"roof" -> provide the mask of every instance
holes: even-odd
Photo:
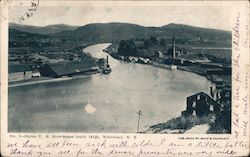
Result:
[[[90,60],[83,60],[85,61],[77,62],[67,62],[63,63],[49,64],[48,65],[56,74],[60,76],[69,74],[78,73],[91,70],[95,67],[96,67],[96,63],[94,61]]]
[[[208,71],[225,71],[221,68],[210,68],[208,69],[206,70]]]
[[[222,67],[222,64],[209,62],[210,63],[205,63],[207,62],[203,63],[199,63],[203,65],[213,66]]]
[[[215,101],[212,97],[203,91],[200,92],[195,94],[188,97],[188,99],[194,97],[196,97],[198,95],[203,95],[207,97],[208,98],[207,101],[214,104],[219,104],[219,103]]]
[[[32,71],[31,67],[29,66],[31,65],[23,64],[9,64],[8,67],[8,73],[14,73],[19,72]]]

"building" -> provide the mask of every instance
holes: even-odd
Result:
[[[41,75],[39,71],[33,71],[32,74],[32,78],[36,78],[41,77]]]
[[[226,75],[224,76],[229,75],[231,76],[232,72],[232,71],[230,67],[222,67],[220,68],[208,68],[207,70],[207,74],[210,75]]]
[[[31,79],[32,77],[32,70],[30,66],[26,64],[9,64],[8,69],[8,81],[11,82],[26,80]]]
[[[78,62],[68,62],[51,64],[47,64],[39,68],[39,70],[42,76],[51,77],[57,77],[68,76],[72,76],[82,74],[87,74],[96,73],[99,69],[96,64],[95,61],[85,59],[84,61]]]
[[[221,68],[224,66],[221,64],[217,63],[205,62],[201,62],[200,65],[205,68]]]
[[[186,111],[184,111],[183,110],[182,115],[190,115],[202,117],[200,116],[206,116],[209,114],[218,113],[221,109],[221,105],[217,102],[214,99],[204,92],[200,92],[188,97],[187,98],[187,106]]]

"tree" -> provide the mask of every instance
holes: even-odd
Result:
[[[155,38],[157,37],[151,36],[150,39],[149,39],[151,44],[153,45],[158,44],[158,40]]]
[[[164,38],[161,38],[160,41],[160,45],[162,46],[166,46],[166,42]]]
[[[137,48],[133,40],[121,40],[119,44],[118,53],[124,56],[136,56],[138,52]]]

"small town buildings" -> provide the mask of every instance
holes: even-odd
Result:
[[[30,66],[31,65],[23,64],[9,64],[8,69],[8,81],[11,82],[26,80],[31,79],[32,77],[32,70]]]
[[[221,109],[221,105],[217,102],[210,96],[204,92],[203,91],[198,93],[197,93],[188,97],[187,98],[187,106],[186,110],[182,112],[182,115],[186,115],[184,116],[191,115],[200,117],[205,116],[206,116],[209,114],[218,113]]]
[[[82,74],[96,73],[99,69],[96,64],[95,61],[93,61],[89,59],[86,59],[80,62],[68,62],[51,64],[51,63],[45,65],[39,68],[39,70],[42,76],[51,77],[55,77],[70,76]]]
[[[130,62],[137,62],[139,59],[137,57],[129,56],[128,59]]]

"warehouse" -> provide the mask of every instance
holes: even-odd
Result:
[[[39,68],[39,70],[42,76],[50,77],[54,77],[56,78],[64,76],[71,76],[83,74],[89,74],[96,73],[98,72],[98,68],[95,62],[91,60],[83,60],[85,61],[77,62],[68,62],[51,64],[47,64]]]
[[[30,66],[29,65],[21,64],[9,64],[8,69],[8,81],[11,82],[26,80],[27,80],[32,78],[32,70]]]

